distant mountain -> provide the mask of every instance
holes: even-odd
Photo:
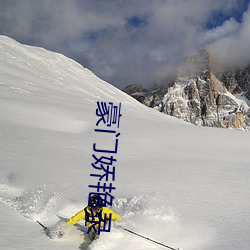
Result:
[[[181,119],[194,124],[199,125],[214,127],[246,129],[250,128],[250,110],[248,105],[250,98],[250,67],[243,69],[230,70],[222,72],[216,72],[211,62],[209,53],[205,48],[195,54],[187,58],[180,66],[177,70],[176,79],[171,85],[156,86],[149,90],[145,90],[141,85],[130,85],[123,90],[139,101],[147,106],[154,108],[164,113]]]
[[[250,64],[248,67],[241,69],[243,68],[228,70],[222,73],[218,73],[217,75],[218,79],[224,83],[229,92],[233,93],[234,94],[240,94],[244,97],[249,101],[250,99]]]

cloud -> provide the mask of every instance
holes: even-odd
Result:
[[[204,32],[200,39],[200,43],[203,44],[210,44],[214,42],[218,41],[226,37],[230,36],[238,31],[240,27],[240,25],[233,17],[228,20],[224,21],[224,23],[220,26],[216,26],[218,27],[208,30],[204,31]]]
[[[226,67],[244,67],[250,64],[250,57],[249,53],[250,49],[250,9],[243,14],[242,22],[237,24],[238,27],[236,29],[232,29],[232,31],[220,39],[215,40],[214,42],[210,44],[210,50],[215,58],[218,64],[222,64]],[[219,29],[227,29],[227,24],[225,24]]]
[[[60,52],[78,61],[102,78],[121,88],[131,83],[142,83],[147,87],[157,81],[164,79],[169,71],[184,58],[199,49],[212,44],[214,51],[220,52],[223,47],[235,47],[239,39],[244,43],[244,39],[249,39],[248,13],[246,12],[241,23],[236,19],[232,17],[235,10],[239,9],[239,1],[235,0],[199,0],[182,0],[178,1],[172,0],[126,0],[74,0],[70,1],[64,0],[51,0],[37,1],[29,0],[15,1],[1,0],[0,5],[0,33],[10,36],[21,42],[37,45],[52,50]],[[214,16],[214,12],[228,18],[223,23],[214,25],[213,29],[207,29],[207,25]],[[247,43],[242,47],[247,49]],[[232,35],[237,33],[237,38]]]

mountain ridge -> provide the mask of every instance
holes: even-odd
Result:
[[[202,49],[185,60],[176,70],[176,78],[172,84],[156,86],[149,90],[139,91],[143,88],[139,85],[135,88],[135,85],[128,86],[123,91],[129,94],[142,103],[159,111],[168,115],[176,117],[188,122],[198,125],[213,127],[244,129],[248,130],[250,126],[250,111],[247,98],[250,96],[250,66],[243,70],[238,70],[226,72],[216,72],[212,64],[209,51],[206,49]],[[247,100],[242,100],[243,97]]]

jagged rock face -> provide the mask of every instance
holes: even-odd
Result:
[[[244,102],[240,104],[234,96],[227,92],[220,82],[214,81],[211,76],[205,80],[200,78],[186,79],[183,78],[176,81],[173,87],[169,88],[162,101],[163,112],[172,116],[177,117],[194,124],[215,127],[238,128],[246,128],[249,126],[248,115],[248,107]]]
[[[142,84],[132,84],[130,85],[129,85],[123,89],[124,92],[130,95],[137,92],[139,93],[144,92],[146,91],[143,86]]]
[[[248,106],[243,102],[238,101],[235,97],[228,92],[226,86],[220,81],[216,77],[210,68],[209,63],[209,53],[205,50],[201,50],[200,52],[189,58],[179,70],[179,74],[174,84],[165,95],[162,102],[163,112],[170,115],[177,117],[194,124],[214,127],[241,128],[246,128],[249,126],[248,121]]]
[[[143,85],[139,84],[133,84],[129,85],[123,89],[124,92],[132,96],[137,100],[140,102],[143,102],[145,98],[144,95],[145,95],[147,91],[148,90],[144,89]]]
[[[209,65],[209,55],[206,50],[202,50],[186,60],[182,66],[178,70],[177,78],[171,87],[167,87],[155,88],[145,92],[140,92],[140,101],[146,105],[166,114],[179,118],[197,125],[216,127],[243,129],[248,129],[250,126],[250,110],[248,106],[245,102],[234,97],[231,93],[235,93],[237,88],[242,91],[241,86],[249,85],[249,73],[242,71],[234,75],[240,76],[238,75],[244,76],[245,81],[240,78],[234,78],[237,84],[232,81],[232,77],[229,73],[220,76],[225,79],[230,79],[225,84],[216,77]]]
[[[225,72],[221,74],[218,74],[218,79],[224,83],[227,88],[229,92],[234,94],[237,93],[242,93],[249,101],[250,99],[250,66],[249,66],[244,69],[230,70],[232,71]]]

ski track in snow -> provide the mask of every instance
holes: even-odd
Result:
[[[67,229],[63,238],[59,240],[56,236],[58,230],[64,228],[66,218],[59,220],[57,213],[63,217],[68,218],[73,215],[75,211],[83,208],[81,204],[67,200],[59,193],[51,193],[46,186],[38,187],[28,190],[24,190],[15,187],[8,183],[0,183],[0,201],[9,208],[16,211],[26,218],[35,222],[38,220],[44,222],[46,226],[50,229],[50,236],[53,240],[62,241],[70,245],[79,244],[79,249],[83,249],[96,250],[101,249],[106,250],[114,250],[124,246],[124,242],[127,242],[126,249],[142,249],[146,250],[153,249],[162,249],[162,247],[156,244],[129,233],[121,229],[112,229],[110,233],[102,233],[98,239],[92,243],[86,235],[87,230],[82,221],[75,226]],[[197,239],[199,235],[199,229],[200,225],[196,225],[196,229],[191,227],[180,220],[178,215],[174,212],[172,208],[164,205],[165,202],[162,194],[146,194],[130,197],[119,198],[115,200],[112,208],[121,215],[123,219],[122,226],[140,234],[158,241],[164,244],[180,248],[180,244],[185,245],[185,249],[192,249],[194,246],[198,249],[199,244],[204,244],[204,239],[200,243]],[[180,241],[180,235],[182,238]]]

